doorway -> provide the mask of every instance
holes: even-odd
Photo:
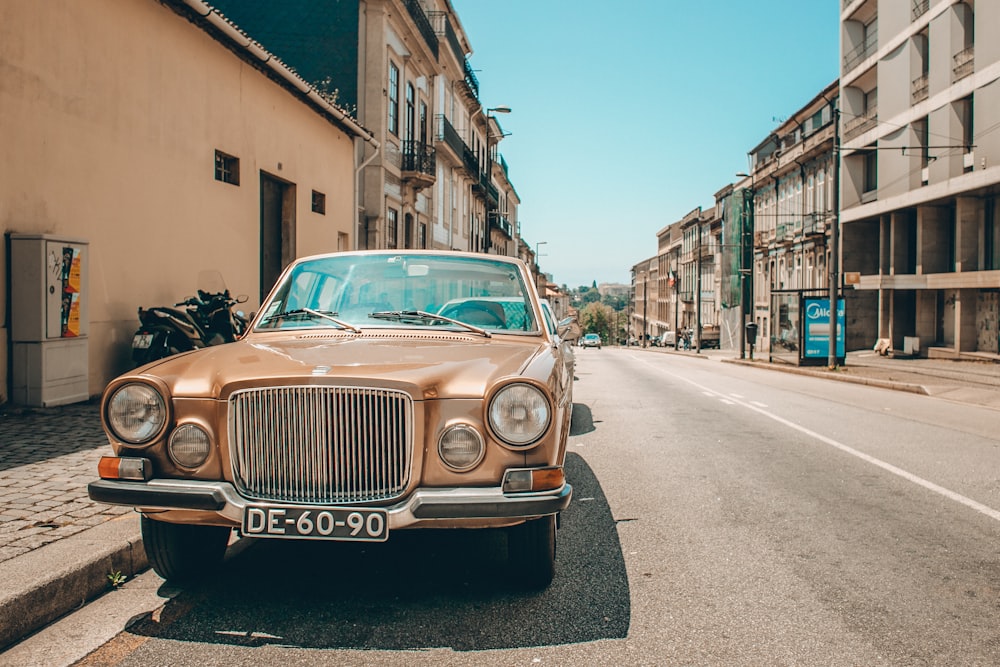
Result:
[[[260,298],[262,303],[283,270],[294,259],[295,237],[295,185],[262,171],[260,177]]]

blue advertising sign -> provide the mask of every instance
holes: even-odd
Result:
[[[822,299],[806,298],[805,302],[804,323],[805,330],[803,358],[829,358],[830,328],[831,324],[828,299]],[[837,303],[837,324],[836,357],[842,359],[845,355],[845,326],[846,320],[844,299],[840,299]]]

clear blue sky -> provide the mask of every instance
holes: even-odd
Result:
[[[837,78],[839,0],[627,0],[623,2],[584,0],[451,0],[474,50],[470,62],[480,82],[480,99],[484,107],[511,106],[512,114],[497,116],[508,137],[499,145],[522,203],[519,212],[522,237],[533,246],[541,241],[539,264],[559,284],[576,287],[596,282],[629,282],[632,265],[657,253],[656,232],[694,209],[714,205],[714,194],[748,168],[747,153],[778,125]]]

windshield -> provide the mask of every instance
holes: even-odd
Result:
[[[424,328],[538,333],[538,326],[529,291],[516,264],[491,258],[443,254],[345,253],[301,260],[285,275],[272,300],[264,305],[257,330],[316,328],[362,329],[367,328]]]

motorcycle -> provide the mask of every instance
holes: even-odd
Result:
[[[249,299],[246,295],[232,296],[216,272],[202,272],[198,282],[206,289],[198,288],[196,296],[186,298],[172,307],[162,306],[145,309],[140,306],[138,312],[140,326],[133,336],[131,345],[133,362],[138,366],[182,352],[235,341],[246,331],[249,321],[242,311],[234,311],[232,307]]]

